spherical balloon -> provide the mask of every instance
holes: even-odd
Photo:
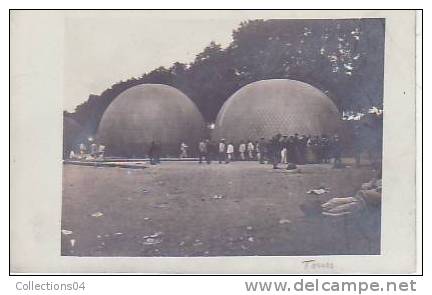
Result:
[[[320,90],[308,84],[299,81],[284,79],[273,79],[254,82],[243,87],[235,93],[225,102],[217,116],[213,137],[214,141],[223,138],[230,141],[237,142],[244,140],[256,140],[262,137],[268,139],[279,133],[283,135],[293,135],[297,133],[301,135],[319,135],[323,134],[332,135],[340,130],[340,118],[338,110],[334,103]]]
[[[146,156],[153,141],[160,143],[163,155],[178,155],[181,142],[185,142],[191,147],[195,147],[198,141],[204,136],[205,128],[203,117],[193,102],[182,92],[170,86],[158,84],[143,84],[128,89],[116,97],[106,110],[100,122],[97,134],[97,141],[106,146],[106,154],[111,155],[129,157]]]

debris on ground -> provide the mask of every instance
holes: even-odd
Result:
[[[162,204],[158,204],[153,207],[157,208],[168,208],[168,206],[169,208],[168,203],[160,203]]]
[[[330,191],[328,188],[318,188],[320,189],[315,189],[307,191],[307,194],[311,194],[320,195],[326,193]]]
[[[214,199],[221,199],[225,196],[222,195],[216,194],[213,196],[211,197]]]
[[[203,245],[203,241],[202,243],[199,239],[196,239],[193,245],[194,246],[199,246]]]
[[[155,232],[155,233],[141,237],[145,240],[141,243],[144,245],[153,245],[158,244],[162,242],[162,238],[159,236],[163,235],[163,232]]]
[[[120,232],[117,232],[112,235],[119,236],[120,236],[124,234]]]
[[[61,230],[62,234],[67,235],[69,235],[73,233],[72,231],[64,229]]]
[[[251,226],[247,226],[246,229],[248,230],[252,230],[254,228]]]
[[[162,242],[162,239],[158,238],[153,238],[147,237],[149,238],[145,238],[145,240],[141,243],[144,245],[153,245],[158,244]]]
[[[292,222],[288,219],[281,219],[280,221],[279,219],[279,224],[289,224]]]
[[[148,192],[150,191],[145,188],[142,187],[138,189],[139,192],[144,193],[150,193]]]
[[[70,241],[71,247],[74,247],[76,242],[76,240],[75,239],[71,239]]]
[[[144,217],[143,220],[148,221],[152,220],[148,217]]]
[[[103,216],[103,213],[101,212],[96,212],[90,215],[93,217],[99,217]]]
[[[163,235],[163,232],[156,232],[150,235],[147,235],[142,237],[143,239],[150,238],[155,238],[160,236]]]
[[[179,246],[183,246],[185,243],[186,242],[182,241],[179,243]]]
[[[254,238],[253,237],[249,237],[248,240],[250,242],[254,242]]]

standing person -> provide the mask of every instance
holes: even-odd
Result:
[[[320,141],[319,136],[314,136],[313,139],[312,144],[313,142],[313,147],[312,145],[314,156],[315,154],[315,163],[320,163],[321,159],[319,158],[321,157],[320,152]]]
[[[85,144],[83,143],[82,142],[79,146],[80,154],[80,158],[84,158],[85,154],[87,149]]]
[[[329,161],[329,139],[328,139],[326,134],[323,134],[320,141],[322,156],[322,162],[324,163],[328,163]]]
[[[104,158],[105,146],[106,145],[100,144],[98,150],[98,159],[102,160]]]
[[[293,143],[294,149],[294,162],[295,164],[299,164],[301,155],[301,150],[299,137],[298,133],[295,133],[294,138],[294,145]]]
[[[161,144],[159,141],[155,141],[154,152],[154,160],[156,164],[160,164],[161,150],[162,149]]]
[[[214,159],[215,151],[215,146],[211,140],[207,139],[206,142],[207,151],[206,158],[206,162],[207,164],[211,164],[213,157]]]
[[[313,138],[309,136],[306,147],[306,163],[308,163],[309,164],[314,162],[313,145]]]
[[[291,136],[284,141],[284,145],[286,152],[285,151],[286,156],[285,160],[287,165],[286,168],[286,170],[293,170],[297,168],[295,161],[295,145],[294,140],[295,142],[294,136]]]
[[[148,153],[150,160],[150,164],[152,165],[156,165],[158,163],[157,154],[158,153],[157,149],[157,145],[155,141],[152,141],[150,145],[150,147]]]
[[[356,124],[355,124],[353,128],[354,128],[353,136],[354,138],[354,154],[356,167],[360,167],[361,157],[361,155],[363,148],[362,148],[361,134],[360,126]]]
[[[286,164],[288,163],[287,154],[287,148],[288,140],[287,135],[285,135],[281,138],[280,142],[281,146],[281,162],[282,164]]]
[[[334,159],[334,163],[333,168],[342,168],[342,162],[341,158],[342,152],[342,146],[338,135],[336,133],[333,138],[332,145],[332,151]]]
[[[180,159],[185,158],[187,158],[187,149],[188,147],[183,141],[180,145]]]
[[[300,164],[305,164],[306,162],[306,157],[307,143],[308,139],[307,136],[303,134],[299,139],[300,153],[299,165]]]
[[[261,158],[261,150],[260,143],[257,139],[255,142],[256,159],[259,163],[261,160],[260,160]]]
[[[280,142],[281,134],[278,134],[274,136],[270,141],[269,147],[270,147],[271,160],[273,165],[273,169],[277,169],[278,164],[280,161],[280,153],[281,149],[280,146]]]
[[[69,154],[69,159],[76,159],[77,157],[77,156],[73,150],[71,150]]]
[[[205,141],[203,140],[201,140],[198,145],[199,157],[199,164],[201,164],[203,160],[206,160],[207,156],[207,145]]]
[[[90,153],[91,157],[96,158],[97,156],[98,151],[98,147],[96,143],[93,142],[90,146]]]
[[[222,138],[219,143],[218,150],[218,156],[219,164],[221,164],[225,159],[226,150],[226,146],[225,139]]]
[[[242,142],[241,140],[239,147],[239,149],[240,159],[244,161],[245,159],[246,145],[243,140]]]
[[[259,143],[258,141],[256,145],[257,147],[257,160],[258,160],[260,164],[264,164],[264,160],[266,156],[266,145],[265,138],[263,137],[261,137]]]
[[[254,153],[255,147],[253,142],[251,141],[249,141],[247,145],[248,157],[251,160],[255,159],[254,158]]]
[[[226,163],[228,163],[233,160],[234,148],[234,146],[231,141],[230,143],[228,143],[226,152],[227,156],[226,159]]]
[[[158,141],[156,141],[155,144],[155,158],[156,164],[160,164],[160,160],[162,148],[161,143]]]
[[[288,139],[286,145],[285,144],[286,148],[287,152],[286,151],[287,156],[287,160],[288,164],[294,164],[295,160],[294,142],[294,136],[290,135]]]

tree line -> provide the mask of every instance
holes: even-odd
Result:
[[[189,63],[176,62],[170,68],[160,67],[138,77],[132,77],[126,81],[120,81],[98,95],[92,94],[71,113],[64,111],[64,116],[75,120],[85,129],[87,134],[94,134],[105,110],[118,94],[129,88],[140,84],[149,83],[165,84],[177,88],[194,101],[207,122],[213,122],[222,105],[232,94],[245,85],[258,80],[280,78],[299,80],[310,84],[322,90],[333,100],[340,110],[363,111],[372,106],[382,107],[384,62],[384,40],[385,24],[383,19],[285,20],[250,20],[242,22],[239,27],[232,32],[232,42],[225,48],[213,41]]]

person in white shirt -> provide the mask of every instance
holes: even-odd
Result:
[[[288,160],[287,155],[288,154],[287,149],[287,145],[288,137],[285,135],[284,135],[281,140],[281,148],[282,146],[281,155],[281,163],[284,164],[288,164]]]
[[[252,141],[249,141],[247,145],[248,157],[251,160],[255,159],[254,158],[254,153],[253,155],[255,147]]]
[[[69,159],[76,159],[77,157],[74,151],[72,150],[71,150],[69,155]]]
[[[83,143],[82,142],[79,146],[80,153],[79,157],[81,158],[85,158],[85,156],[87,148],[85,144]]]
[[[188,147],[183,141],[180,145],[180,152],[181,152],[179,157],[182,158],[187,158],[187,149]]]
[[[98,150],[98,159],[102,159],[104,158],[105,146],[101,144],[100,143]]]
[[[228,163],[233,160],[234,149],[234,145],[230,142],[227,146],[226,155],[227,153],[226,163]]]
[[[219,143],[218,150],[218,156],[219,164],[221,164],[225,159],[226,150],[226,146],[225,139],[222,138]]]
[[[241,160],[245,160],[246,145],[242,140],[239,146],[239,150],[240,158]]]

